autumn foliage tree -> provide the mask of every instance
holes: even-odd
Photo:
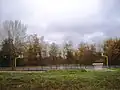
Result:
[[[26,54],[27,60],[26,64],[29,65],[39,65],[41,63],[42,55],[41,57],[41,52],[42,48],[40,42],[40,38],[35,34],[33,35],[28,36],[27,43],[27,49]]]
[[[74,62],[73,49],[73,45],[71,41],[67,41],[69,42],[65,42],[63,47],[63,51],[65,59],[65,63],[68,64],[72,64]]]
[[[120,39],[118,38],[114,38],[116,39],[109,39],[104,42],[103,48],[104,54],[108,56],[109,64],[110,65],[120,65]]]
[[[71,41],[66,41],[61,45],[60,46],[56,43],[49,44],[51,43],[44,41],[44,36],[40,37],[36,34],[28,35],[26,33],[26,29],[27,31],[26,25],[22,24],[21,21],[15,20],[16,21],[9,20],[11,21],[6,21],[1,24],[2,27],[0,27],[0,35],[2,40],[0,42],[3,42],[1,43],[0,58],[0,62],[1,66],[14,66],[13,63],[16,59],[19,67],[22,63],[27,66],[45,65],[49,65],[68,64],[75,64],[86,65],[90,65],[97,60],[103,59],[105,61],[103,57],[102,55],[101,57],[101,53],[104,53],[104,55],[108,56],[109,65],[120,65],[120,38],[114,38],[108,39],[103,42],[102,46],[101,48],[101,44],[98,51],[97,49],[98,47],[94,44],[84,43],[80,43],[76,49]],[[23,54],[23,55],[24,58],[20,59],[18,63],[18,57]]]

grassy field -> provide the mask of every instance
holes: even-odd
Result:
[[[87,72],[84,70],[65,70],[53,71],[41,72],[21,72],[0,72],[0,90],[120,90],[120,70],[118,69],[115,71],[87,71]]]

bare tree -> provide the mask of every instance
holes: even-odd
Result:
[[[2,25],[2,31],[0,32],[3,36],[4,34],[4,36],[3,40],[8,39],[8,40],[12,40],[13,45],[15,46],[14,53],[16,54],[19,53],[17,54],[21,53],[22,46],[22,42],[23,42],[26,35],[26,29],[27,31],[26,25],[22,24],[21,22],[17,20],[13,21],[12,20],[8,21],[7,20],[3,22]],[[13,52],[12,48],[13,49],[10,45],[11,50],[10,48],[11,51],[8,52]],[[14,56],[13,62],[15,62],[15,58]]]
[[[12,40],[13,38],[13,43],[16,43],[20,41],[23,41],[26,35],[26,31],[27,29],[26,25],[22,24],[21,21],[15,20],[16,21],[9,20],[11,21],[4,21],[2,25],[3,27],[4,32],[3,32],[8,38],[8,32],[10,32],[11,36]]]
[[[52,59],[52,64],[56,64],[57,62],[56,57],[57,59],[58,53],[59,49],[58,51],[58,45],[54,43],[53,42],[50,46],[50,48],[49,52],[50,56]]]

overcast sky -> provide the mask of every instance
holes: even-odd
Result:
[[[57,43],[60,43],[64,41],[62,40],[71,40],[75,43],[78,43],[82,41],[93,42],[97,42],[97,43],[106,38],[119,36],[120,32],[120,6],[120,0],[0,0],[0,19],[1,21],[6,20],[21,20],[23,23],[28,25],[28,29],[27,33],[29,34],[36,33],[41,36],[45,36],[45,40],[49,41],[49,42],[53,41]]]

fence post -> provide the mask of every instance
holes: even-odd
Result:
[[[52,65],[50,65],[50,69],[52,70]]]
[[[41,66],[41,70],[43,71],[43,66]]]
[[[57,63],[56,65],[56,71],[57,69]]]

